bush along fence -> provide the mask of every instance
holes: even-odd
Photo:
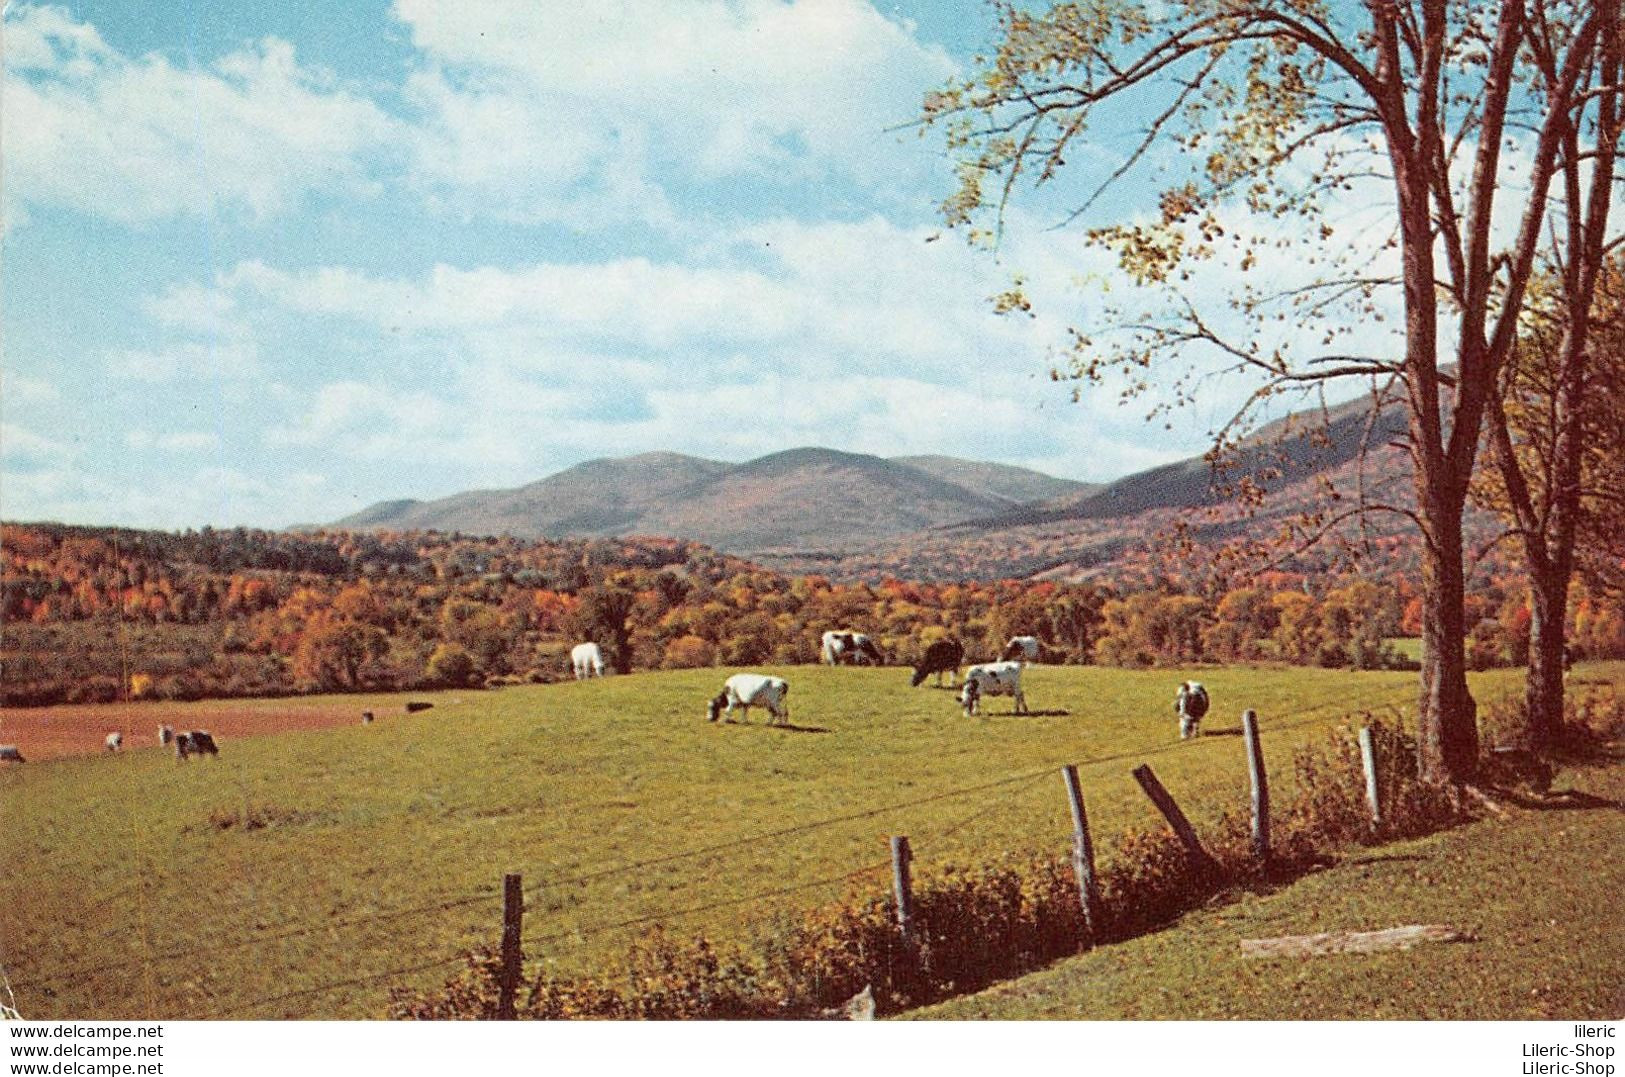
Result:
[[[524,891],[518,876],[508,876],[500,946],[463,955],[464,968],[437,989],[391,988],[388,1015],[408,1019],[811,1019],[846,1016],[852,1010],[895,1012],[975,990],[1088,949],[1153,931],[1193,908],[1241,888],[1286,882],[1329,860],[1338,848],[1430,833],[1467,819],[1467,805],[1418,779],[1414,738],[1365,714],[1363,727],[1296,753],[1292,803],[1274,819],[1256,714],[1248,710],[1242,720],[1250,789],[1248,811],[1223,814],[1204,840],[1148,764],[1134,768],[1133,775],[1167,825],[1127,831],[1098,867],[1076,767],[1061,767],[1058,775],[1072,814],[1071,850],[1067,855],[1033,855],[916,875],[909,837],[891,837],[891,858],[851,873],[853,880],[892,870],[890,891],[853,889],[844,899],[801,912],[746,946],[720,946],[703,935],[676,938],[657,926],[597,975],[565,977],[523,969],[521,920]],[[847,1005],[871,998],[874,1008]]]

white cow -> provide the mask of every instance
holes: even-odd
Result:
[[[158,727],[158,738],[161,746],[167,746],[173,743],[176,734],[174,728],[168,724],[160,724]]]
[[[1175,698],[1174,708],[1179,718],[1179,727],[1181,739],[1188,739],[1199,734],[1199,722],[1209,710],[1210,702],[1206,689],[1200,682],[1186,681],[1181,683]]]
[[[112,752],[116,752],[122,748],[122,732],[114,731],[106,734],[104,742],[105,750]]]
[[[730,717],[737,708],[743,711],[743,721],[748,721],[750,706],[765,706],[777,723],[788,723],[790,715],[787,702],[788,684],[783,678],[750,673],[734,674],[726,680],[722,692],[708,702],[708,719],[713,722],[718,721],[725,711]]]
[[[591,676],[603,677],[605,666],[601,648],[595,642],[586,642],[576,645],[571,651],[571,661],[575,679],[581,680]]]
[[[970,716],[978,713],[980,700],[986,696],[1009,695],[1014,697],[1015,714],[1027,713],[1028,709],[1021,686],[1023,663],[1014,661],[1003,661],[972,666],[966,671],[959,699],[965,715]]]
[[[1028,635],[1011,637],[1001,654],[1001,659],[1005,661],[1036,662],[1040,659],[1041,645],[1037,637]]]
[[[825,631],[822,636],[822,661],[828,665],[851,664],[863,664],[884,665],[883,656],[870,637],[866,634],[845,630],[845,631]]]

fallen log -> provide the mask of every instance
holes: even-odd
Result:
[[[1408,925],[1376,931],[1364,932],[1331,932],[1300,936],[1239,940],[1243,956],[1266,958],[1305,957],[1344,953],[1362,954],[1407,949],[1422,943],[1458,942],[1473,941],[1473,935],[1448,925]]]

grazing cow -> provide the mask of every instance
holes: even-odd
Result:
[[[708,702],[708,720],[717,722],[724,712],[731,716],[737,708],[743,711],[743,721],[748,721],[750,706],[765,706],[777,723],[788,723],[789,711],[786,699],[790,685],[782,678],[742,672],[728,678],[721,693]]]
[[[917,687],[931,674],[936,674],[936,685],[941,688],[941,677],[944,672],[950,673],[950,688],[957,684],[959,667],[963,660],[963,646],[957,639],[947,638],[933,643],[927,648],[911,678],[911,686]]]
[[[161,723],[158,727],[158,738],[161,746],[167,746],[173,743],[176,734],[174,728],[170,725]]]
[[[1209,710],[1210,702],[1206,688],[1199,682],[1186,681],[1181,683],[1176,694],[1174,708],[1179,718],[1179,727],[1181,739],[1188,739],[1199,734],[1199,722]]]
[[[1015,636],[1010,639],[1001,653],[1001,661],[1038,662],[1041,652],[1041,645],[1036,636]]]
[[[868,635],[850,631],[826,631],[822,637],[822,656],[824,664],[833,665],[847,664],[852,665],[864,664],[884,665],[883,655]]]
[[[9,762],[22,763],[26,762],[17,745],[11,745],[0,745],[0,762]]]
[[[605,662],[600,648],[595,642],[584,642],[571,649],[571,661],[575,680],[581,680],[591,676],[603,677],[605,668]]]
[[[404,706],[405,713],[410,714],[418,713],[432,708],[433,704],[426,701],[408,701]]]
[[[363,725],[371,725],[375,719],[374,712],[370,711],[363,711],[361,716]]]
[[[193,730],[177,734],[174,741],[178,760],[183,761],[192,755],[203,755],[218,756],[218,748],[211,734],[205,730]]]
[[[115,752],[122,748],[122,732],[116,731],[107,733],[104,742],[105,751]]]
[[[1021,686],[1023,663],[1011,661],[973,665],[966,670],[959,700],[967,717],[979,713],[980,700],[985,696],[1008,695],[1013,696],[1015,713],[1020,714],[1029,712]]]

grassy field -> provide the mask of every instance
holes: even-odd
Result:
[[[627,943],[620,921],[657,916],[674,929],[744,939],[764,920],[838,895],[844,886],[881,887],[883,874],[821,884],[883,859],[887,834],[910,834],[921,873],[1010,850],[1064,848],[1070,823],[1054,766],[1079,762],[1098,845],[1108,849],[1117,831],[1155,819],[1128,770],[1149,761],[1198,825],[1245,804],[1246,782],[1237,714],[1256,708],[1278,796],[1289,793],[1292,751],[1357,710],[1412,709],[1415,675],[1292,669],[1203,669],[1216,706],[1200,742],[1178,743],[1170,698],[1181,673],[1038,667],[1028,671],[1027,697],[1038,715],[1016,718],[1000,698],[985,718],[964,720],[946,691],[908,688],[906,671],[796,667],[776,671],[791,679],[792,728],[706,724],[702,708],[724,671],[672,672],[494,692],[429,694],[434,710],[370,725],[224,740],[220,758],[180,765],[158,749],[6,767],[1,773],[0,946],[26,1017],[377,1017],[389,982],[438,983],[449,969],[434,967],[372,981],[378,974],[455,959],[459,949],[497,940],[502,872],[523,871],[527,889],[525,952],[561,971],[586,969]],[[1481,698],[1517,690],[1517,670],[1474,678]],[[1596,679],[1625,680],[1625,665],[1589,669]],[[1029,771],[1033,778],[949,796]],[[773,837],[770,832],[862,814]]]

